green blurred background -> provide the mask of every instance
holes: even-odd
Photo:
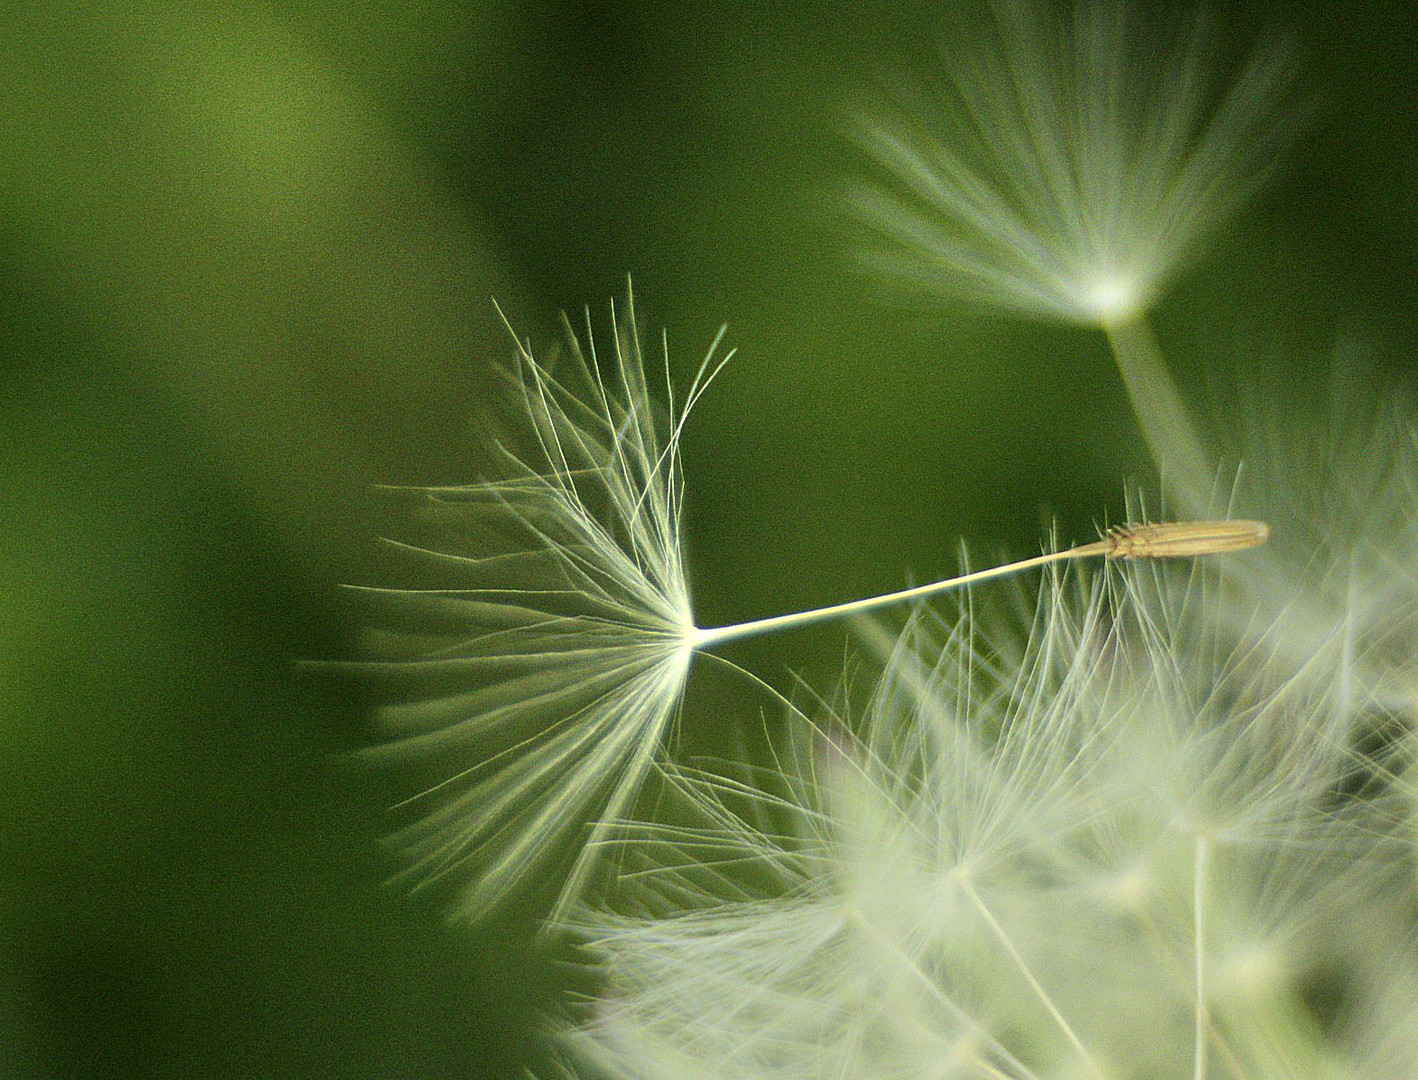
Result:
[[[955,311],[894,311],[853,267],[839,184],[861,166],[843,132],[846,104],[903,65],[928,70],[940,30],[929,5],[794,3],[5,3],[0,24],[0,1076],[465,1077],[507,1075],[538,1061],[537,1016],[582,976],[531,944],[531,908],[476,929],[444,924],[438,905],[383,885],[394,865],[378,844],[398,781],[343,764],[369,736],[367,701],[357,686],[300,671],[299,660],[350,656],[360,620],[335,583],[398,580],[373,537],[399,529],[371,484],[467,481],[484,471],[479,435],[504,408],[489,372],[511,354],[490,297],[537,346],[557,341],[556,312],[590,303],[597,321],[632,271],[646,331],[667,328],[675,373],[686,379],[722,321],[739,353],[697,413],[686,443],[689,546],[702,625],[836,601],[951,572],[963,538],[978,558],[1034,552],[1051,520],[1070,538],[1123,515],[1123,486],[1150,473],[1101,334]],[[1222,21],[1239,44],[1267,25],[1295,30],[1320,110],[1275,186],[1168,295],[1156,319],[1182,383],[1195,390],[1242,353],[1309,375],[1337,330],[1359,326],[1398,375],[1418,342],[1418,36],[1408,3],[1311,2],[1225,7]],[[794,672],[827,691],[842,667],[844,632],[827,628],[734,654],[785,688]],[[707,746],[762,707],[727,686],[695,684],[684,740]]]

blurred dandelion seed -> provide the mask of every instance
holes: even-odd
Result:
[[[1197,17],[1166,44],[1131,6],[1116,1],[1073,5],[1071,18],[1029,0],[995,0],[973,39],[947,47],[945,92],[929,102],[925,95],[858,118],[854,133],[881,173],[851,192],[852,206],[882,241],[864,255],[869,264],[915,293],[987,304],[1027,316],[1098,325],[1120,324],[1144,312],[1168,279],[1195,256],[1206,239],[1252,197],[1273,169],[1296,124],[1281,106],[1295,68],[1288,48],[1264,46],[1222,87],[1213,74],[1217,50],[1206,21]]]
[[[1175,506],[1188,515],[1203,513],[1218,467],[1191,421],[1145,316],[1169,280],[1195,259],[1207,240],[1256,194],[1293,138],[1303,112],[1288,101],[1297,68],[1290,47],[1265,43],[1223,83],[1215,69],[1219,49],[1206,19],[1198,16],[1168,42],[1121,0],[1072,5],[1072,17],[1028,0],[991,0],[992,21],[948,53],[946,92],[936,101],[901,102],[889,113],[858,118],[856,137],[881,170],[877,180],[858,184],[850,203],[880,241],[863,255],[870,267],[913,293],[980,303],[1020,315],[1102,327],[1154,457],[1162,467]]]
[[[555,914],[562,914],[593,874],[608,824],[627,815],[676,717],[694,653],[740,639],[917,600],[956,588],[1072,559],[1091,557],[1150,558],[1218,553],[1264,542],[1265,526],[1252,522],[1161,524],[1117,529],[1098,541],[880,596],[730,626],[699,628],[695,624],[681,547],[681,438],[689,414],[733,352],[718,355],[724,331],[714,339],[681,405],[670,396],[667,423],[656,415],[631,300],[622,319],[612,307],[613,356],[601,359],[588,323],[584,346],[571,334],[568,363],[554,372],[519,341],[514,376],[532,450],[502,449],[507,478],[461,487],[415,489],[444,536],[435,546],[397,545],[456,583],[432,589],[365,589],[401,624],[372,644],[384,659],[362,666],[393,681],[399,699],[379,710],[388,741],[371,752],[381,759],[432,763],[434,782],[405,806],[411,820],[393,838],[409,857],[408,877],[421,884],[468,877],[457,910],[468,917],[481,916],[561,852],[592,821],[565,875]]]

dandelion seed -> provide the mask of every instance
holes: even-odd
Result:
[[[1148,308],[1167,280],[1192,259],[1209,236],[1248,201],[1271,171],[1295,124],[1278,106],[1294,72],[1289,50],[1275,45],[1261,50],[1223,87],[1212,73],[1218,51],[1204,20],[1197,18],[1168,45],[1128,5],[1118,2],[1073,5],[1071,19],[1030,0],[995,0],[974,39],[948,46],[945,67],[950,84],[936,100],[901,101],[888,116],[863,116],[855,128],[860,142],[882,170],[881,180],[856,189],[852,204],[883,242],[866,255],[870,264],[913,291],[930,296],[978,302],[1028,316],[1099,325],[1123,324]]]
[[[432,783],[403,807],[410,820],[393,838],[409,859],[408,877],[422,886],[450,880],[460,885],[459,914],[477,918],[574,847],[556,908],[560,914],[590,881],[609,822],[627,815],[675,720],[694,654],[740,639],[900,604],[1036,567],[1089,556],[1152,557],[1225,551],[1264,539],[1256,523],[1160,524],[1116,532],[1101,541],[868,599],[728,626],[701,629],[695,624],[681,547],[681,438],[688,415],[731,354],[718,355],[722,331],[708,351],[682,405],[670,402],[668,423],[656,415],[631,302],[622,321],[612,314],[613,356],[601,359],[588,327],[584,347],[572,336],[568,364],[554,372],[519,343],[515,375],[532,450],[503,452],[506,478],[464,487],[417,489],[443,537],[431,546],[398,545],[449,583],[433,589],[365,589],[399,625],[376,644],[384,659],[362,667],[391,681],[396,700],[379,710],[388,741],[371,752],[377,757],[427,769]]]
[[[865,256],[875,269],[920,295],[968,300],[1030,317],[1093,325],[1106,330],[1119,371],[1176,506],[1189,515],[1204,512],[1217,463],[1206,451],[1144,317],[1168,281],[1195,259],[1207,240],[1259,190],[1297,128],[1301,111],[1285,103],[1296,70],[1290,49],[1273,43],[1260,49],[1224,85],[1214,72],[1218,50],[1204,19],[1197,18],[1169,44],[1121,1],[1074,5],[1071,20],[1029,0],[995,0],[981,36],[952,50],[948,59],[949,91],[936,103],[899,107],[893,117],[861,119],[857,137],[883,171],[883,181],[858,187],[852,205],[884,241]]]

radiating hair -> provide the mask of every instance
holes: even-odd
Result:
[[[584,344],[567,325],[568,355],[553,369],[520,343],[509,376],[521,416],[515,427],[528,448],[500,445],[503,477],[465,486],[415,490],[439,538],[429,546],[397,544],[413,558],[427,561],[445,584],[434,589],[367,589],[393,618],[365,669],[386,676],[401,699],[380,708],[378,721],[390,738],[370,751],[377,759],[426,763],[431,783],[404,806],[409,818],[393,839],[409,858],[408,876],[421,885],[453,878],[459,889],[458,913],[477,917],[532,878],[531,870],[557,865],[562,905],[577,894],[593,870],[599,819],[626,814],[677,711],[690,660],[693,619],[681,548],[680,441],[685,420],[720,362],[716,337],[683,404],[655,405],[631,301],[621,317],[612,308],[610,357],[598,355],[588,312]]]
[[[1293,134],[1300,111],[1286,104],[1294,73],[1292,50],[1283,44],[1266,43],[1226,79],[1217,40],[1203,17],[1168,35],[1120,0],[1073,4],[1071,17],[1031,0],[992,0],[974,31],[948,43],[937,89],[895,95],[896,101],[863,110],[853,123],[854,135],[878,168],[850,191],[851,206],[874,235],[862,258],[886,280],[924,297],[978,303],[1033,317],[1092,323],[1121,321],[1147,306],[1169,276],[1197,254],[1204,241],[1258,191]]]

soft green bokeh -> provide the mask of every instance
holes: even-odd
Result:
[[[348,655],[359,622],[334,583],[399,579],[371,538],[398,527],[369,489],[374,482],[458,482],[484,468],[479,436],[507,409],[490,374],[510,348],[489,301],[496,294],[520,334],[552,346],[556,311],[589,303],[596,322],[633,272],[648,339],[666,325],[675,374],[687,378],[721,321],[740,352],[697,412],[686,442],[689,549],[703,625],[836,601],[953,571],[962,537],[978,559],[1034,552],[1052,519],[1073,539],[1122,514],[1124,483],[1150,471],[1101,334],[957,311],[896,311],[852,265],[839,184],[862,163],[842,132],[849,103],[904,65],[928,72],[938,20],[917,4],[625,4],[50,3],[0,13],[0,479],[0,1076],[492,1077],[536,1061],[535,1018],[576,977],[530,948],[531,908],[480,929],[443,926],[435,905],[382,886],[393,865],[376,846],[398,784],[348,765],[370,705],[342,681],[301,672],[299,660]],[[1275,186],[1165,299],[1155,322],[1182,384],[1196,392],[1239,353],[1297,365],[1346,326],[1372,334],[1399,375],[1418,346],[1417,37],[1407,4],[1330,1],[1228,9],[1227,31],[1243,43],[1263,24],[1295,29],[1319,112]],[[792,669],[826,692],[842,667],[841,628],[742,646],[733,656],[787,689]],[[724,752],[767,704],[716,678],[694,681],[684,744]]]

